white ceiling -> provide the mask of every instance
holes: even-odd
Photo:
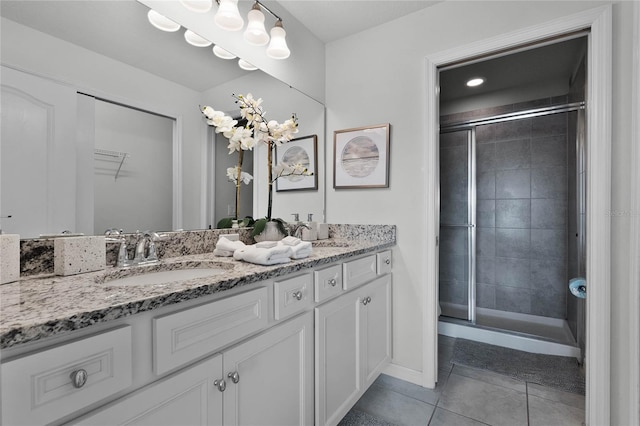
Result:
[[[186,44],[181,31],[167,34],[152,27],[146,19],[147,8],[134,0],[0,0],[0,15],[9,19],[159,76],[198,91],[202,91],[246,74],[234,61],[221,60],[213,55],[210,48],[197,48]],[[279,0],[278,2],[321,40],[327,43],[433,5],[439,2],[423,0]],[[464,96],[460,82],[470,73],[481,73],[488,79],[487,84],[474,92],[498,90],[523,84],[534,85],[536,80],[555,78],[567,79],[575,62],[575,47],[569,43],[569,51],[558,46],[546,48],[536,53],[532,51],[450,71],[441,81],[448,89],[442,94],[451,98]]]

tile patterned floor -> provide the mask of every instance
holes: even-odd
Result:
[[[354,412],[365,413],[381,421],[396,425],[463,426],[469,425],[514,426],[580,426],[584,424],[585,396],[566,392],[518,380],[489,371],[470,368],[451,363],[454,339],[440,335],[439,342],[439,382],[435,389],[428,389],[382,374],[353,408]],[[355,424],[349,421],[350,426]]]

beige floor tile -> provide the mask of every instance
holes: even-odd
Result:
[[[585,415],[584,410],[557,402],[541,398],[534,395],[529,395],[528,399],[529,409],[529,426],[581,426],[585,420]]]

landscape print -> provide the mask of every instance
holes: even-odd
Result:
[[[378,165],[380,158],[380,153],[375,143],[368,136],[359,136],[352,139],[347,143],[342,151],[341,158],[341,165],[345,172],[352,177],[361,178],[371,175]]]
[[[291,166],[298,164],[300,164],[311,171],[311,163],[310,156],[304,148],[300,146],[292,146],[287,148],[282,157],[282,162]],[[287,177],[290,181],[294,182],[303,180],[306,176],[298,175],[294,175]]]
[[[334,146],[333,155],[334,165],[333,169],[334,179],[334,188],[338,189],[359,188],[389,188],[389,160],[390,138],[390,124],[381,124],[381,125],[361,127],[334,131]]]

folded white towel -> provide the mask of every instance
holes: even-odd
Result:
[[[291,258],[294,259],[302,259],[307,257],[312,254],[312,243],[308,241],[299,241],[299,243],[293,246],[288,246],[283,242],[279,243],[280,246],[285,247],[289,247],[292,249],[292,253]]]
[[[263,241],[255,244],[256,247],[261,248],[271,248],[276,246],[277,245],[277,241]]]
[[[293,236],[288,236],[284,238],[281,241],[283,244],[291,246],[295,246],[299,244],[302,241],[298,238]]]
[[[232,241],[225,238],[221,235],[216,244],[216,250],[219,250],[219,253],[227,252],[231,252],[229,256],[233,256],[233,252],[239,249],[246,247],[242,241]],[[214,249],[213,254],[216,256],[225,256],[225,254],[216,254],[216,251]]]
[[[282,245],[277,245],[276,247],[270,248],[263,248],[252,246],[247,246],[244,248],[239,249],[234,252],[234,259],[267,266],[270,265],[285,263],[289,262],[292,255],[291,247]]]

